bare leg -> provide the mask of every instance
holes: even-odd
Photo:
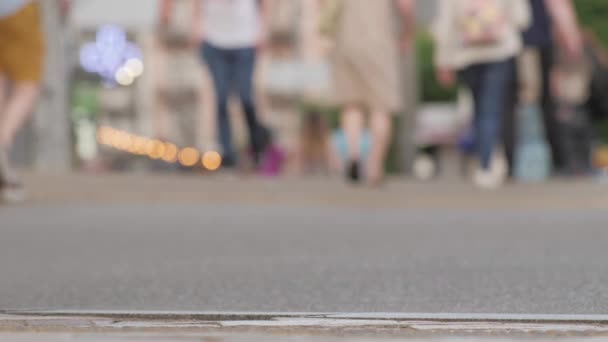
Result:
[[[364,117],[362,111],[353,106],[347,106],[342,113],[341,124],[346,138],[348,150],[348,157],[349,161],[360,161],[360,146],[362,134],[364,127]]]
[[[346,107],[342,114],[342,127],[345,136],[347,148],[347,163],[345,166],[346,176],[351,182],[358,183],[361,178],[361,161],[360,163],[361,155],[360,147],[364,125],[364,115],[359,109],[353,106],[354,107]]]
[[[7,88],[7,80],[5,76],[1,74],[0,75],[0,123],[4,115],[4,111],[5,101],[7,94],[8,89]]]
[[[368,179],[370,183],[375,184],[381,182],[384,177],[384,165],[392,134],[392,124],[391,117],[387,112],[381,111],[375,111],[372,113],[371,120],[372,146],[367,166],[368,174]]]
[[[16,83],[11,93],[5,106],[0,109],[1,114],[0,119],[0,199],[1,202],[17,203],[25,200],[25,193],[19,177],[10,166],[9,153],[17,133],[28,117],[33,109],[39,94],[39,83],[31,82]],[[1,88],[0,92],[4,92]]]
[[[23,82],[15,84],[15,85],[11,94],[8,98],[8,102],[4,108],[0,123],[0,146],[4,146],[6,148],[10,148],[18,131],[31,114],[37,99],[41,88],[37,82]]]

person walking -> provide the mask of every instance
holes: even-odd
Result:
[[[209,69],[214,83],[217,101],[217,111],[218,135],[222,150],[223,166],[227,167],[236,166],[237,156],[232,140],[232,133],[228,107],[229,98],[233,91],[237,93],[243,108],[248,129],[254,162],[259,163],[263,151],[269,140],[269,132],[259,121],[253,78],[258,54],[257,50],[265,44],[268,9],[266,0],[198,0],[194,2],[193,39],[200,46],[201,54]]]
[[[399,33],[395,28],[395,6],[400,14],[403,28],[401,47],[402,52],[410,52],[415,24],[414,16],[415,8],[413,0],[348,0],[332,5],[337,12],[334,36],[335,43],[334,52],[334,81],[337,104],[342,107],[341,125],[347,141],[348,153],[348,161],[346,167],[346,177],[355,183],[363,180],[363,169],[369,184],[377,185],[383,181],[385,171],[384,165],[392,134],[392,115],[399,113],[402,105],[402,88],[400,76]],[[372,148],[366,161],[362,160],[360,147],[365,125],[365,112],[369,113]]]
[[[561,173],[565,169],[564,154],[560,133],[559,125],[556,115],[556,106],[552,95],[550,83],[551,73],[555,64],[555,47],[562,49],[567,59],[575,62],[583,58],[583,47],[582,38],[575,11],[571,0],[527,0],[530,6],[532,18],[531,25],[523,34],[523,40],[525,48],[534,50],[538,55],[540,87],[540,105],[542,112],[546,138],[550,146],[553,166],[557,173]],[[512,163],[516,142],[515,106],[518,101],[517,97],[519,81],[515,80],[512,84],[512,100],[508,105],[505,118],[504,137],[507,157]],[[514,67],[512,73],[516,74]]]
[[[1,200],[11,202],[23,201],[25,195],[23,185],[17,174],[10,164],[10,153],[17,133],[31,113],[39,95],[43,69],[45,49],[39,5],[35,1],[25,0],[1,0],[0,5],[0,40],[2,44],[0,51],[0,182]]]
[[[480,166],[474,175],[474,183],[483,188],[494,188],[500,186],[507,175],[491,173],[491,163],[499,141],[502,117],[508,98],[512,75],[511,61],[522,49],[521,32],[527,28],[530,22],[530,8],[526,0],[440,0],[438,15],[434,24],[434,32],[437,44],[437,50],[435,58],[438,79],[441,84],[449,86],[455,83],[456,77],[471,91],[474,99],[474,112],[473,127]]]
[[[199,99],[200,88],[203,83],[203,78],[200,72],[199,58],[190,44],[191,30],[190,20],[192,13],[193,0],[160,0],[159,5],[159,18],[155,43],[152,57],[152,76],[154,80],[154,105],[153,125],[156,138],[172,142],[180,146],[196,146],[197,133],[196,116],[199,110]]]

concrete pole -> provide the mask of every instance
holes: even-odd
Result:
[[[35,112],[32,121],[34,154],[33,158],[34,168],[39,171],[48,172],[65,172],[72,168],[72,148],[71,129],[68,100],[69,102],[69,59],[67,53],[67,30],[61,16],[58,1],[39,1],[41,6],[47,45],[46,73],[38,108]]]
[[[399,134],[397,134],[398,144],[400,148],[399,154],[401,159],[399,162],[402,170],[406,175],[411,175],[416,149],[414,142],[416,115],[419,99],[419,84],[418,79],[416,53],[411,53],[404,61],[402,67],[402,76],[404,88],[404,110],[403,115],[400,121]]]

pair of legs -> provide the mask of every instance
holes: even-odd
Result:
[[[543,120],[546,137],[551,149],[552,159],[554,167],[558,170],[564,168],[563,155],[563,148],[560,136],[560,130],[558,121],[555,112],[555,105],[552,97],[550,80],[551,76],[551,72],[554,64],[554,51],[553,46],[547,46],[537,47],[539,55],[541,87],[540,104],[543,114]],[[518,95],[520,83],[518,79],[516,62],[513,58],[511,62],[511,72],[510,93],[509,100],[507,104],[504,119],[504,129],[503,131],[506,154],[510,164],[513,165],[515,147],[516,149],[517,139],[516,107],[519,101]]]
[[[176,144],[183,146],[190,146],[197,145],[197,139],[199,128],[198,121],[195,114],[199,112],[200,102],[200,73],[191,71],[200,65],[196,56],[192,56],[190,49],[168,45],[161,41],[157,41],[153,57],[153,64],[155,87],[153,125],[155,136],[162,140],[169,140]]]
[[[372,183],[377,183],[383,180],[384,174],[384,164],[391,139],[392,131],[392,117],[387,111],[377,110],[372,110],[370,117],[370,128],[372,139],[372,143],[371,150],[366,165],[367,174],[368,180]],[[346,136],[348,152],[348,159],[352,162],[358,163],[361,159],[361,141],[365,126],[365,116],[361,108],[355,105],[349,105],[344,108],[341,122],[343,130]]]
[[[39,86],[38,82],[22,81],[14,82],[13,86],[9,90],[9,82],[7,76],[0,73],[0,146],[6,149],[11,148],[16,135],[31,113],[38,97],[39,93]]]
[[[1,201],[21,202],[24,198],[23,188],[18,176],[10,166],[10,153],[15,137],[17,133],[29,116],[37,99],[39,91],[38,83],[34,82],[16,82],[9,90],[7,77],[0,73],[0,181]]]
[[[0,40],[3,44],[0,50],[0,180],[1,200],[14,201],[20,201],[24,199],[23,188],[15,172],[10,166],[9,155],[16,135],[31,113],[38,97],[42,75],[45,51],[40,10],[37,2],[28,2],[15,13],[9,16],[0,18]]]
[[[474,101],[474,129],[476,145],[482,170],[490,170],[493,153],[500,138],[501,121],[509,95],[509,86],[511,83],[512,71],[512,64],[510,60],[488,63],[483,63],[472,65],[461,71],[459,76],[461,80],[472,92]]]
[[[218,133],[225,165],[233,164],[236,160],[236,152],[232,140],[232,134],[228,106],[230,96],[234,91],[239,96],[245,116],[249,132],[250,141],[255,161],[257,162],[268,138],[268,133],[258,121],[257,108],[255,100],[253,78],[257,54],[255,47],[227,49],[217,47],[205,42],[202,47],[202,53],[210,71],[215,87],[217,102]]]

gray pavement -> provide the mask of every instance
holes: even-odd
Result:
[[[467,185],[440,184],[430,185],[395,182],[383,190],[352,189],[333,181],[287,181],[283,183],[235,178],[154,178],[134,175],[117,177],[30,177],[33,201],[22,206],[0,208],[0,309],[249,311],[296,312],[495,313],[502,314],[608,314],[608,209],[608,188],[591,183],[564,183],[532,187],[513,186],[496,193],[475,192]]]

